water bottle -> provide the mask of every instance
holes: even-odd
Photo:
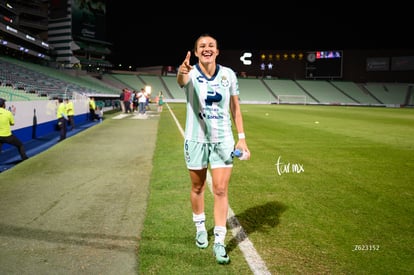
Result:
[[[250,155],[247,151],[244,151],[240,149],[236,148],[233,152],[233,156],[238,158],[240,160],[248,160]]]
[[[243,151],[239,149],[235,149],[233,152],[233,156],[236,157],[240,159],[243,155]]]

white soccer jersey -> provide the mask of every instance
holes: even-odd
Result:
[[[185,139],[193,141],[207,143],[221,142],[226,140],[233,139],[232,129],[231,131],[232,124],[230,110],[230,97],[234,95],[238,96],[239,92],[238,83],[236,75],[232,69],[221,65],[217,65],[216,72],[214,76],[208,79],[201,70],[198,64],[195,64],[194,69],[189,72],[190,80],[184,87],[187,100],[186,127],[185,128]]]

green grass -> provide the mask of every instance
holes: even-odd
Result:
[[[316,106],[242,105],[247,141],[253,157],[248,161],[236,161],[229,189],[230,206],[270,272],[276,274],[412,274],[414,270],[414,186],[414,109]],[[182,143],[183,139],[171,114],[166,107],[160,118],[150,186],[150,195],[144,227],[138,253],[140,274],[247,274],[252,273],[229,229],[226,239],[232,262],[226,267],[215,263],[210,245],[206,250],[198,250],[194,243],[195,230],[191,218],[191,210],[189,198],[190,183],[183,157]],[[212,195],[208,192],[206,198],[207,226],[210,234],[213,227],[212,206]],[[182,127],[185,122],[185,104],[169,104]],[[358,244],[375,249],[354,251]],[[276,164],[279,160],[285,173],[279,173]],[[301,166],[304,170],[291,170]]]

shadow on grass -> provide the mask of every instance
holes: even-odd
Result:
[[[228,219],[229,229],[239,229],[236,235],[228,242],[227,249],[229,252],[236,248],[239,243],[245,240],[248,236],[250,234],[257,231],[262,232],[266,232],[268,229],[276,227],[279,224],[281,215],[287,208],[285,205],[279,202],[275,201],[276,202],[271,202],[248,209],[242,213],[236,215]]]

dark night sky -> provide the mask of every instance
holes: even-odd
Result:
[[[200,34],[207,33],[211,34],[217,38],[220,50],[321,50],[334,49],[341,50],[352,49],[413,48],[412,33],[410,29],[413,24],[408,7],[376,7],[372,11],[354,10],[343,11],[338,3],[328,7],[318,8],[293,8],[286,10],[271,8],[262,8],[263,14],[244,15],[236,12],[231,17],[223,15],[230,12],[219,5],[210,3],[205,9],[196,10],[189,14],[181,15],[173,12],[173,8],[155,9],[160,13],[170,12],[170,16],[163,16],[155,14],[147,15],[147,9],[137,9],[132,7],[132,2],[119,8],[118,1],[110,0],[107,4],[107,24],[108,40],[113,43],[111,60],[114,64],[123,63],[138,67],[165,65],[178,66],[185,57],[187,50],[192,50],[195,40]],[[150,12],[155,10],[148,8]]]

